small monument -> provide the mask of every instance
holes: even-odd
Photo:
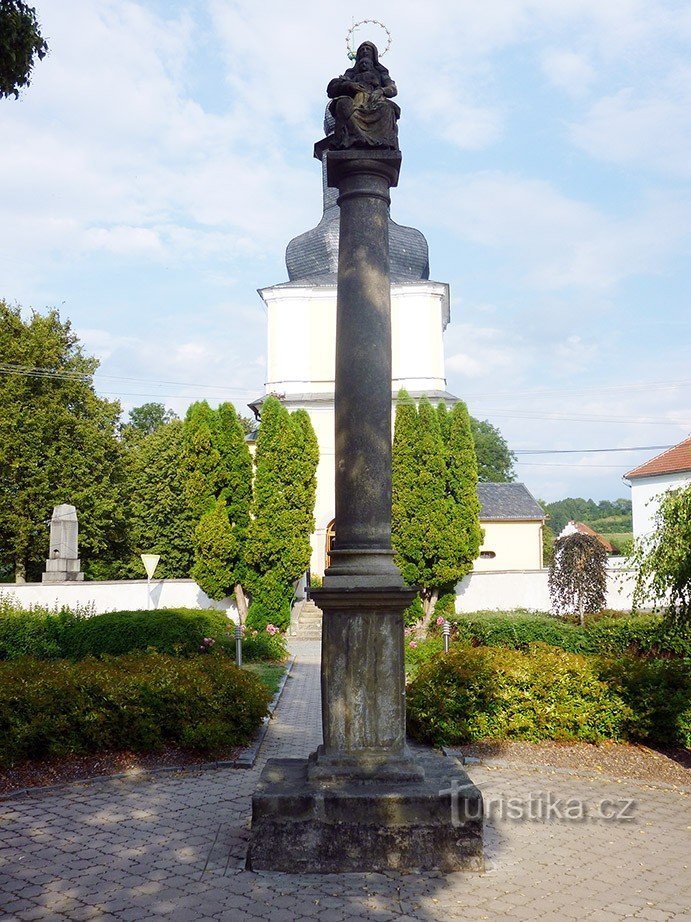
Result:
[[[44,583],[72,581],[80,581],[84,579],[84,574],[80,572],[80,562],[78,554],[78,521],[75,506],[67,504],[62,504],[54,507],[50,524],[50,538],[49,553],[42,579]]]
[[[424,748],[410,750],[406,744],[405,715],[404,611],[416,593],[404,584],[391,547],[391,309],[389,253],[389,189],[397,184],[401,162],[396,123],[401,109],[390,100],[397,90],[371,42],[359,46],[353,67],[329,83],[327,90],[335,120],[334,132],[314,146],[317,159],[327,150],[327,182],[339,190],[340,234],[338,272],[335,389],[335,489],[336,539],[322,589],[311,593],[324,613],[321,674],[323,744],[307,759],[269,759],[253,798],[251,841],[246,862],[251,869],[304,873],[362,872],[395,869],[481,870],[483,866],[483,801],[459,762]]]

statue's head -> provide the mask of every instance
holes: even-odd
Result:
[[[356,52],[356,64],[367,63],[374,65],[378,64],[378,51],[375,45],[372,42],[366,41],[361,43]]]

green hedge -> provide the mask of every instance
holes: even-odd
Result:
[[[155,654],[135,654],[115,659],[47,662],[31,659],[0,663],[0,764],[9,765],[30,757],[56,756],[113,749],[157,750],[169,742],[198,750],[217,750],[248,742],[266,712],[271,693],[258,677],[235,667],[227,658],[210,656],[186,659]]]
[[[610,617],[592,621],[584,627],[562,621],[554,617],[527,614],[511,615],[479,614],[458,617],[454,624],[454,639],[467,641],[478,646],[500,646],[515,649],[525,649],[532,643],[545,643],[573,653],[619,655],[628,654],[657,657],[691,657],[691,630],[672,627],[657,615],[644,615],[633,617]]]
[[[612,660],[574,654],[546,644],[534,644],[524,651],[498,647],[458,647],[420,664],[407,692],[408,724],[410,734],[425,743],[454,745],[481,740],[579,740],[596,743],[605,740],[639,739],[684,746],[691,745],[691,684],[688,661],[645,661],[629,657]]]
[[[599,679],[594,665],[586,658],[544,645],[537,645],[526,652],[497,648],[458,648],[421,666],[409,687],[407,698],[409,732],[419,740],[435,744],[458,744],[481,740],[518,739],[536,741],[545,739],[599,741],[623,738],[629,711],[624,702]]]
[[[214,640],[213,649],[235,655],[234,625],[222,611],[209,610],[164,609],[149,611],[122,611],[90,616],[65,610],[57,612],[37,608],[29,612],[4,605],[0,610],[0,660],[11,660],[23,656],[32,656],[41,659],[65,658],[81,659],[87,656],[122,655],[137,651],[152,650],[161,653],[187,656],[198,653],[204,637]],[[247,632],[243,642],[243,659],[249,661],[283,660],[286,656],[285,639],[279,634],[272,636],[265,632]]]

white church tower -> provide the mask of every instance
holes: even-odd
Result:
[[[339,234],[339,213],[336,190],[326,186],[326,154],[322,159],[324,216],[316,227],[290,241],[285,254],[289,281],[258,290],[266,306],[268,325],[267,376],[264,395],[248,405],[259,417],[264,397],[275,394],[290,411],[302,408],[309,413],[320,447],[311,571],[322,574],[327,564],[328,547],[333,536],[334,502],[334,383],[336,320],[336,288]],[[451,406],[458,399],[446,391],[443,344],[443,333],[450,319],[448,284],[429,280],[428,244],[420,231],[389,221],[392,318],[392,413],[397,392],[403,387],[415,400],[426,394],[434,404],[442,400]],[[333,118],[327,113],[324,127],[327,135],[333,130]]]

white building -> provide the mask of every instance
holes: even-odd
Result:
[[[631,485],[633,528],[634,538],[638,540],[646,537],[653,531],[655,518],[661,498],[667,491],[691,484],[691,436],[677,445],[635,468],[624,475]]]

